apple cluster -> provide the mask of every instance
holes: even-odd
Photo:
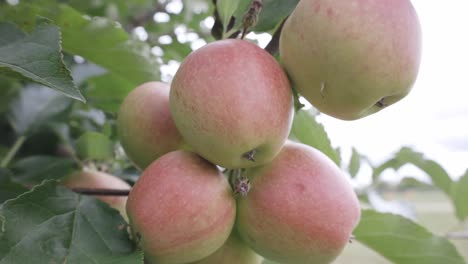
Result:
[[[129,194],[126,207],[133,238],[144,252],[146,262],[156,264],[261,263],[263,258],[286,264],[330,263],[342,252],[360,218],[359,201],[342,171],[332,160],[315,148],[288,140],[294,114],[292,86],[322,112],[344,120],[361,118],[397,101],[409,92],[417,74],[420,54],[420,31],[416,13],[408,0],[376,1],[302,0],[284,24],[280,40],[280,63],[267,52],[249,41],[234,39],[214,41],[193,52],[183,61],[171,84],[148,82],[134,89],[125,99],[118,114],[117,127],[122,146],[133,163],[143,172]]]

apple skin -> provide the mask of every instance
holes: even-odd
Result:
[[[210,43],[190,54],[181,65],[173,79],[171,86],[170,101],[170,108],[175,122],[186,143],[196,152],[209,161],[225,168],[245,168],[261,165],[271,160],[279,151],[287,138],[291,127],[293,116],[293,98],[288,78],[279,64],[271,55],[256,45],[247,41],[234,39],[228,39]],[[247,153],[254,150],[254,162],[246,157]]]
[[[117,126],[119,138],[124,149],[128,157],[139,169],[143,170],[152,162],[161,156],[171,151],[184,148],[184,144],[182,138],[175,125],[169,107],[169,95],[170,85],[162,82],[147,82],[137,87],[129,93],[122,103],[118,113]]]
[[[236,224],[238,232],[246,244],[263,257],[280,263],[297,264],[314,264],[331,263],[342,251],[349,240],[352,231],[360,219],[360,205],[352,187],[345,176],[332,160],[319,151],[307,145],[291,142],[287,142],[276,158],[270,164],[247,170],[245,174],[250,180],[251,188],[247,196],[239,199]]]
[[[260,255],[257,254],[242,241],[238,236],[237,232],[233,231],[229,238],[222,247],[209,256],[199,261],[190,264],[261,264],[263,259]]]
[[[418,75],[421,55],[421,29],[417,14],[409,0],[383,0],[379,1],[359,0],[352,1],[332,0],[301,0],[283,26],[280,39],[280,57],[284,67],[298,92],[320,111],[336,118],[346,120],[358,119],[374,113],[404,98],[410,91]]]
[[[84,169],[81,171],[77,171],[68,176],[61,180],[62,185],[68,188],[100,188],[107,189],[126,190],[130,190],[131,186],[126,182],[120,178],[116,176],[107,173],[94,170],[90,169]],[[96,195],[95,197],[106,203],[113,208],[117,209],[124,218],[128,220],[126,212],[126,208],[127,196],[102,196]]]
[[[178,150],[164,155],[152,163],[144,171],[130,192],[127,204],[127,210],[133,235],[145,253],[145,257],[150,263],[169,264],[187,263],[199,260],[213,253],[223,245],[231,233],[235,219],[236,203],[228,182],[226,178],[216,166],[203,159],[194,153]]]

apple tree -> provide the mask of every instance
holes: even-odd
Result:
[[[333,263],[463,264],[467,261],[468,175],[449,175],[442,166],[414,149],[405,146],[378,165],[355,148],[348,157],[335,146],[316,116],[325,114],[346,120],[363,118],[395,103],[409,93],[417,75],[421,53],[420,25],[410,1],[234,0],[99,0],[7,0],[0,3],[0,264],[81,263]],[[389,211],[388,191],[434,192],[450,203],[451,214],[443,215],[442,225],[454,225],[443,229],[434,228],[418,215],[418,203],[412,208],[400,203]],[[430,185],[408,177],[395,186],[389,186],[381,177],[386,170],[398,171],[406,165],[414,166],[431,179]],[[373,181],[365,185],[351,185],[359,174],[368,174]]]

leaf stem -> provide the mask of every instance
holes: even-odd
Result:
[[[23,136],[18,137],[15,142],[1,162],[0,164],[0,168],[6,168],[11,161],[19,150],[25,141],[26,140],[26,136],[22,135]]]

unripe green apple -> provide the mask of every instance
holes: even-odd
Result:
[[[170,102],[170,108],[175,122],[186,143],[196,152],[211,162],[226,168],[245,168],[261,165],[271,160],[279,151],[288,136],[291,126],[293,114],[293,102],[292,93],[288,79],[282,68],[272,56],[255,44],[242,40],[231,39],[212,42],[190,54],[181,65],[176,74],[171,85]]]
[[[361,118],[376,112],[400,100],[409,93],[416,79],[419,69],[421,53],[421,29],[417,14],[409,0],[357,0],[353,1],[333,0],[301,0],[284,25],[280,39],[280,57],[287,72],[299,93],[305,97],[312,105],[322,112],[339,119],[350,120]]]
[[[183,140],[176,127],[172,118],[169,107],[169,92],[170,88],[169,84],[158,82],[147,82],[137,87],[129,93],[122,103],[119,110],[117,122],[118,133],[122,146],[130,160],[139,168],[143,170],[152,162],[164,154],[178,149],[183,148]]]
[[[257,254],[250,248],[239,238],[238,234],[234,231],[227,240],[222,247],[209,256],[199,261],[190,264],[261,264],[263,259],[260,255]]]
[[[224,244],[232,230],[235,219],[236,205],[227,179],[216,166],[210,163],[193,153],[179,150],[164,155],[152,163],[144,171],[130,192],[127,204],[127,210],[133,235],[144,252],[146,258],[150,263],[169,264],[187,263],[199,260],[213,253]]]
[[[352,231],[359,221],[360,215],[360,205],[352,187],[342,172],[333,161],[319,151],[309,146],[303,144],[288,142],[272,162],[263,166],[247,170],[245,176],[250,178],[251,186],[250,192],[245,197],[241,197],[238,202],[237,221],[237,229],[244,242],[264,258],[281,263],[296,264],[320,264],[332,262],[342,251],[350,239]]]
[[[75,172],[68,176],[64,178],[61,182],[65,187],[70,188],[88,188],[107,189],[126,190],[130,190],[131,186],[126,182],[120,178],[110,174],[94,170],[88,169],[83,169],[85,170]],[[125,219],[127,219],[126,208],[127,196],[101,196],[97,195],[95,197],[108,204],[112,207],[118,210]]]

